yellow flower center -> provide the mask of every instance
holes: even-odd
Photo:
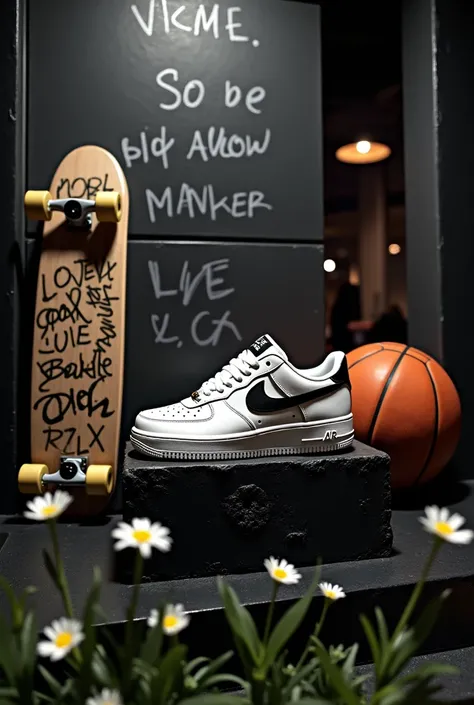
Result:
[[[455,532],[451,525],[446,522],[437,521],[435,525],[437,532],[443,535],[449,535]]]
[[[46,517],[48,517],[54,515],[58,512],[58,508],[56,505],[52,504],[52,505],[45,506],[42,510],[42,514]]]
[[[56,636],[55,641],[55,645],[60,648],[65,648],[69,646],[71,644],[72,640],[72,634],[68,632],[61,632]]]
[[[326,593],[326,597],[333,600],[336,599],[336,594],[334,590],[327,590]]]
[[[171,628],[175,627],[178,623],[178,618],[174,615],[167,615],[166,617],[165,615],[163,622],[163,626],[168,629]]]
[[[274,568],[274,575],[275,577],[280,579],[284,579],[287,577],[287,573],[284,569],[280,568],[276,568],[275,570]]]
[[[139,543],[145,543],[151,540],[151,535],[150,531],[146,530],[135,530],[132,535],[135,540]]]

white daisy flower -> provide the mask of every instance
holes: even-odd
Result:
[[[448,508],[440,508],[437,506],[427,506],[425,509],[426,516],[418,518],[428,532],[429,532],[451,543],[464,544],[470,543],[474,535],[474,531],[467,529],[459,530],[466,520],[459,513],[454,513],[450,516]]]
[[[58,490],[52,494],[47,491],[44,496],[37,496],[26,504],[29,511],[24,511],[24,516],[29,519],[36,521],[45,521],[59,517],[73,501],[73,497],[68,493],[62,490]]]
[[[118,526],[112,532],[112,537],[118,540],[114,547],[118,551],[128,548],[138,548],[141,554],[145,558],[149,558],[153,547],[165,553],[170,550],[172,542],[169,529],[163,526],[158,522],[152,523],[146,518],[133,518],[131,524],[123,522],[119,522]]]
[[[157,627],[156,626],[158,622],[158,614],[159,614],[157,609],[152,609],[148,617],[147,622],[148,626],[151,628]]]
[[[264,565],[271,577],[276,581],[285,584],[296,584],[301,579],[301,575],[295,570],[294,565],[290,564],[285,560],[280,560],[270,557],[269,559],[265,559]]]
[[[86,705],[122,705],[122,701],[120,693],[116,690],[106,689],[101,690],[101,693],[93,697],[88,698],[86,701]]]
[[[329,599],[334,601],[345,597],[346,595],[344,591],[341,586],[337,585],[333,585],[327,582],[323,582],[319,584],[319,587],[324,596]]]
[[[40,641],[37,645],[37,653],[43,657],[49,657],[51,661],[57,661],[63,658],[84,639],[84,635],[82,631],[82,623],[77,620],[65,618],[61,618],[58,620],[54,620],[51,625],[44,629],[44,633],[47,638],[45,641]]]
[[[189,623],[190,619],[189,615],[185,612],[182,604],[178,604],[174,605],[166,605],[162,624],[163,628],[163,632],[168,635],[175,635],[187,627]]]

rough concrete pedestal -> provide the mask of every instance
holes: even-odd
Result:
[[[282,557],[300,567],[314,565],[319,556],[326,563],[390,556],[392,544],[389,459],[386,454],[357,442],[349,452],[330,455],[282,457],[222,462],[199,462],[163,461],[144,458],[127,445],[123,473],[123,516],[128,523],[133,517],[147,517],[170,528],[173,539],[173,550],[167,554],[156,552],[145,563],[145,579],[152,581],[261,571],[264,559],[269,556]],[[118,557],[121,577],[131,574],[130,556],[128,550]]]

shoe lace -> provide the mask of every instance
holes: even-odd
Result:
[[[245,350],[235,357],[217,373],[207,381],[203,383],[198,392],[208,396],[214,391],[222,393],[225,387],[230,388],[233,386],[233,381],[241,382],[244,376],[251,376],[250,369],[257,369],[261,366],[254,354],[249,350]]]

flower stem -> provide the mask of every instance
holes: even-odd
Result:
[[[47,520],[51,536],[53,547],[54,556],[58,585],[62,598],[66,614],[69,618],[73,618],[73,608],[68,585],[60,552],[58,536],[57,531],[57,527],[55,519]]]
[[[267,615],[264,633],[263,642],[265,646],[267,645],[270,633],[271,626],[274,612],[275,603],[279,588],[279,582],[273,580],[273,587],[271,599]]]
[[[402,632],[405,628],[415,608],[422,591],[432,565],[437,554],[443,542],[441,538],[436,536],[435,538],[430,552],[423,568],[421,576],[415,587],[396,627],[391,639],[392,643]]]
[[[138,548],[136,552],[133,576],[133,581],[132,596],[127,611],[127,619],[125,629],[123,670],[124,674],[123,693],[128,696],[129,690],[132,684],[133,635],[134,625],[134,621],[137,609],[139,599],[141,584],[141,580],[143,569],[143,556]]]
[[[312,635],[308,639],[305,649],[296,667],[296,673],[303,666],[308,654],[311,645],[311,641],[313,638],[316,639],[320,633],[325,620],[328,609],[331,603],[331,598],[325,598],[323,607],[320,619],[317,623],[314,630]]]
[[[132,597],[127,612],[127,617],[125,641],[126,648],[129,648],[132,637],[133,627],[133,622],[136,614],[141,586],[141,580],[143,569],[143,557],[139,549],[137,550],[135,560],[133,578],[133,582]]]
[[[260,673],[258,677],[252,679],[251,691],[252,703],[254,705],[263,705],[264,701],[265,692],[266,686],[264,674]]]

